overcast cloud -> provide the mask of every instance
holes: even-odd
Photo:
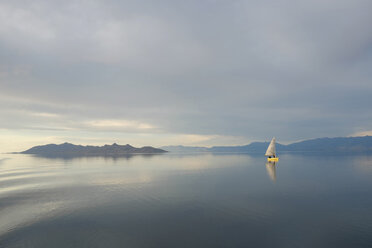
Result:
[[[200,145],[220,145],[243,144],[258,140],[268,140],[275,135],[279,141],[287,142],[316,137],[372,134],[372,81],[372,1],[368,0],[291,0],[249,0],[133,1],[30,1],[2,0],[0,6],[0,152],[42,143],[69,141],[82,144],[100,144],[112,142],[159,146],[171,144]]]

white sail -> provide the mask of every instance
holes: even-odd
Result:
[[[275,136],[271,141],[269,145],[265,154],[265,156],[274,156],[275,158],[276,154],[275,138]]]

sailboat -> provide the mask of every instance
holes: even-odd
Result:
[[[268,158],[267,157],[267,161],[272,161],[276,162],[278,161],[278,157],[276,155],[276,147],[275,142],[276,140],[274,136],[270,143],[265,154]]]

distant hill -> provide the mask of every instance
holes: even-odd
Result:
[[[243,152],[258,153],[265,152],[269,144],[269,142],[254,142],[250,144],[242,146],[216,146],[209,148],[209,151],[214,152]],[[284,145],[277,143],[276,146],[277,150],[283,149]]]
[[[111,145],[97,146],[88,146],[76,145],[69,143],[58,144],[51,144],[33,147],[20,153],[25,154],[48,155],[59,155],[82,156],[88,156],[92,155],[101,156],[116,156],[132,154],[146,154],[163,153],[167,151],[149,146],[138,148],[132,146],[128,144],[126,145],[119,145],[115,143]]]
[[[372,153],[372,136],[365,136],[363,137],[349,137],[327,138],[322,138],[312,139],[285,145],[278,143],[276,145],[277,152],[306,152],[339,153]],[[241,146],[215,146],[210,148],[204,147],[171,146],[162,147],[171,152],[225,152],[248,153],[264,153],[269,145],[269,142],[254,142],[250,144]]]
[[[326,138],[320,138],[308,140],[303,141],[290,144],[285,146],[283,150],[288,151],[300,151],[323,152],[330,152],[328,153],[336,152],[353,153],[368,152],[372,152],[372,136],[365,136],[363,137],[348,137]]]
[[[160,148],[163,149],[167,151],[174,152],[190,153],[199,152],[210,152],[208,147],[200,147],[188,146],[184,146],[178,145],[180,146],[164,146]]]

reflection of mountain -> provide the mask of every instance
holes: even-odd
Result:
[[[266,167],[267,173],[272,181],[275,182],[276,180],[276,163],[274,162],[266,162]]]
[[[143,157],[148,158],[161,155],[163,153],[133,153],[131,154],[108,155],[105,155],[87,154],[78,155],[80,154],[31,154],[35,157],[49,159],[53,159],[66,160],[64,161],[70,160],[92,158],[92,159],[97,158],[102,158],[105,160],[119,161],[120,160],[129,160],[135,157]]]
[[[34,154],[39,156],[50,157],[68,157],[91,156],[115,156],[113,157],[127,156],[133,154],[154,154],[163,153],[167,151],[161,149],[155,148],[149,146],[138,148],[132,146],[128,144],[126,145],[119,145],[115,143],[113,145],[95,146],[86,146],[76,145],[68,143],[58,145],[54,144],[50,144],[41,146],[36,146],[29,149],[20,153],[25,154]]]

